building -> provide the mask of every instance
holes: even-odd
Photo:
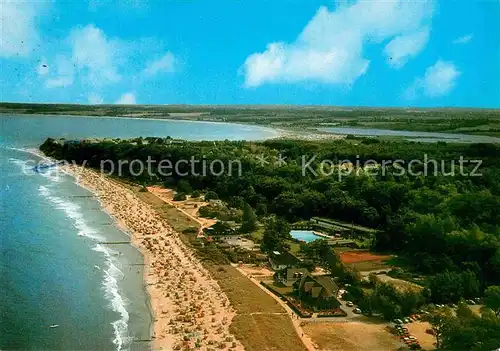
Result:
[[[281,251],[274,251],[269,254],[269,263],[272,269],[276,271],[280,271],[284,269],[289,268],[296,267],[301,264],[301,260],[288,251],[283,250]]]
[[[275,282],[278,283],[282,284],[288,287],[292,286],[305,275],[309,274],[309,271],[305,268],[286,268],[282,270],[275,273],[274,278]]]
[[[303,302],[318,310],[325,309],[337,308],[341,305],[336,298],[339,289],[337,285],[331,277],[325,275],[321,276],[313,276],[309,274],[306,274],[294,284],[294,288],[302,303]]]

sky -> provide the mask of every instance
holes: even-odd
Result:
[[[348,1],[250,0],[214,0],[142,1],[138,0],[42,1],[0,0],[0,101],[96,104],[294,104],[298,105],[460,107],[500,108],[500,0],[467,1],[383,0]]]

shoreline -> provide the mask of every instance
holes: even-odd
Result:
[[[262,139],[255,139],[258,140],[268,140],[282,137],[284,134],[288,133],[288,130],[277,128],[267,125],[262,125],[250,123],[238,122],[214,121],[210,121],[186,119],[178,118],[180,119],[166,118],[143,117],[113,116],[91,115],[65,114],[58,114],[22,113],[0,112],[0,117],[7,115],[16,116],[14,115],[40,117],[55,117],[88,118],[111,119],[145,120],[173,122],[180,123],[186,122],[190,123],[207,124],[217,124],[236,125],[244,127],[253,127],[264,130],[275,135]],[[215,141],[224,139],[214,139]]]
[[[301,131],[293,128],[289,128],[270,125],[264,125],[247,122],[208,121],[187,119],[179,118],[180,119],[166,118],[143,117],[121,116],[84,115],[72,114],[46,114],[10,113],[0,112],[0,117],[4,115],[15,115],[37,117],[52,117],[57,118],[59,117],[105,119],[119,119],[161,121],[179,123],[217,124],[232,125],[236,125],[242,127],[249,127],[256,128],[264,132],[271,134],[269,137],[253,139],[249,141],[284,140],[305,140],[309,141],[332,140],[337,140],[345,138],[345,134],[323,133],[313,130]],[[205,141],[223,141],[223,139],[208,139]]]
[[[130,237],[130,244],[140,252],[144,260],[143,279],[143,288],[147,293],[151,317],[151,346],[153,350],[175,350],[187,345],[194,346],[216,347],[222,343],[229,343],[233,350],[243,350],[242,346],[229,332],[229,326],[235,314],[227,298],[218,285],[189,249],[182,243],[177,235],[148,205],[137,199],[131,191],[111,180],[103,178],[92,170],[78,166],[64,166],[62,170],[74,177],[76,183],[95,195],[104,211],[114,220],[117,227]],[[165,283],[169,287],[177,287],[179,291],[164,290]],[[159,253],[160,241],[163,241],[165,251]],[[194,311],[187,306],[188,302],[197,307]],[[161,234],[152,234],[151,229],[159,230]],[[165,268],[178,269],[165,273]],[[147,218],[150,225],[141,225]],[[205,296],[204,304],[199,302]],[[173,260],[180,264],[172,265]],[[197,288],[197,282],[203,289]],[[196,314],[190,317],[185,314]]]
[[[104,297],[110,304],[108,307],[114,312],[121,316],[110,323],[113,329],[114,333],[111,340],[113,344],[117,346],[117,350],[127,349],[135,341],[144,341],[144,335],[141,331],[140,339],[134,339],[130,333],[130,329],[131,325],[129,321],[131,311],[126,308],[127,304],[122,293],[123,286],[118,281],[119,277],[115,275],[117,269],[120,274],[124,274],[122,270],[116,266],[117,262],[114,261],[114,250],[107,248],[102,245],[106,240],[106,237],[90,235],[83,233],[77,235],[89,238],[95,246],[89,246],[89,249],[103,254],[104,263],[108,267],[100,269],[102,266],[93,265],[97,269],[102,270],[104,274],[101,283],[104,290]],[[97,198],[92,190],[76,181],[75,175],[59,166],[56,170],[73,179],[73,184],[92,194],[93,201],[96,201],[99,208],[113,223],[114,228],[129,239],[130,235],[122,226],[118,226],[113,217],[103,206],[99,198]],[[145,298],[143,301],[146,307],[144,312],[150,317],[147,323],[147,340],[151,339],[152,327],[152,309],[150,305],[150,298],[148,293],[145,289],[142,273],[139,282],[141,292]],[[56,162],[57,160],[47,156],[37,148],[24,148],[8,147],[8,149],[29,154],[34,156],[40,159],[44,162]],[[136,250],[142,262],[144,257],[140,251],[135,247],[131,245],[130,247]],[[50,194],[49,190],[44,186],[39,187],[46,195]],[[61,198],[56,197],[59,201]],[[58,174],[55,178],[59,178]]]

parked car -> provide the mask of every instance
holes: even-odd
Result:
[[[355,308],[354,307],[353,312],[357,314],[361,314],[362,313],[361,309],[357,308]]]
[[[353,302],[349,301],[347,301],[346,305],[349,307],[353,307],[354,306]]]
[[[469,299],[470,300],[466,300],[467,304],[474,305],[477,303],[473,300]]]
[[[403,321],[400,319],[395,319],[392,321],[396,324],[403,324]]]
[[[410,318],[406,317],[404,318],[403,319],[404,323],[411,323],[412,321]]]

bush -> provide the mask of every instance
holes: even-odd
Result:
[[[199,198],[201,196],[201,192],[198,190],[194,190],[191,194],[191,198]]]
[[[198,233],[198,229],[195,227],[193,226],[191,226],[187,228],[182,231],[182,233],[187,234],[194,234]]]
[[[218,194],[213,191],[208,191],[205,195],[204,199],[207,201],[211,200],[215,200],[219,199]]]
[[[173,198],[174,201],[182,201],[186,200],[186,194],[184,193],[176,193],[174,197]]]
[[[186,180],[182,179],[177,183],[176,190],[180,193],[190,194],[192,192],[192,188],[190,184]]]

